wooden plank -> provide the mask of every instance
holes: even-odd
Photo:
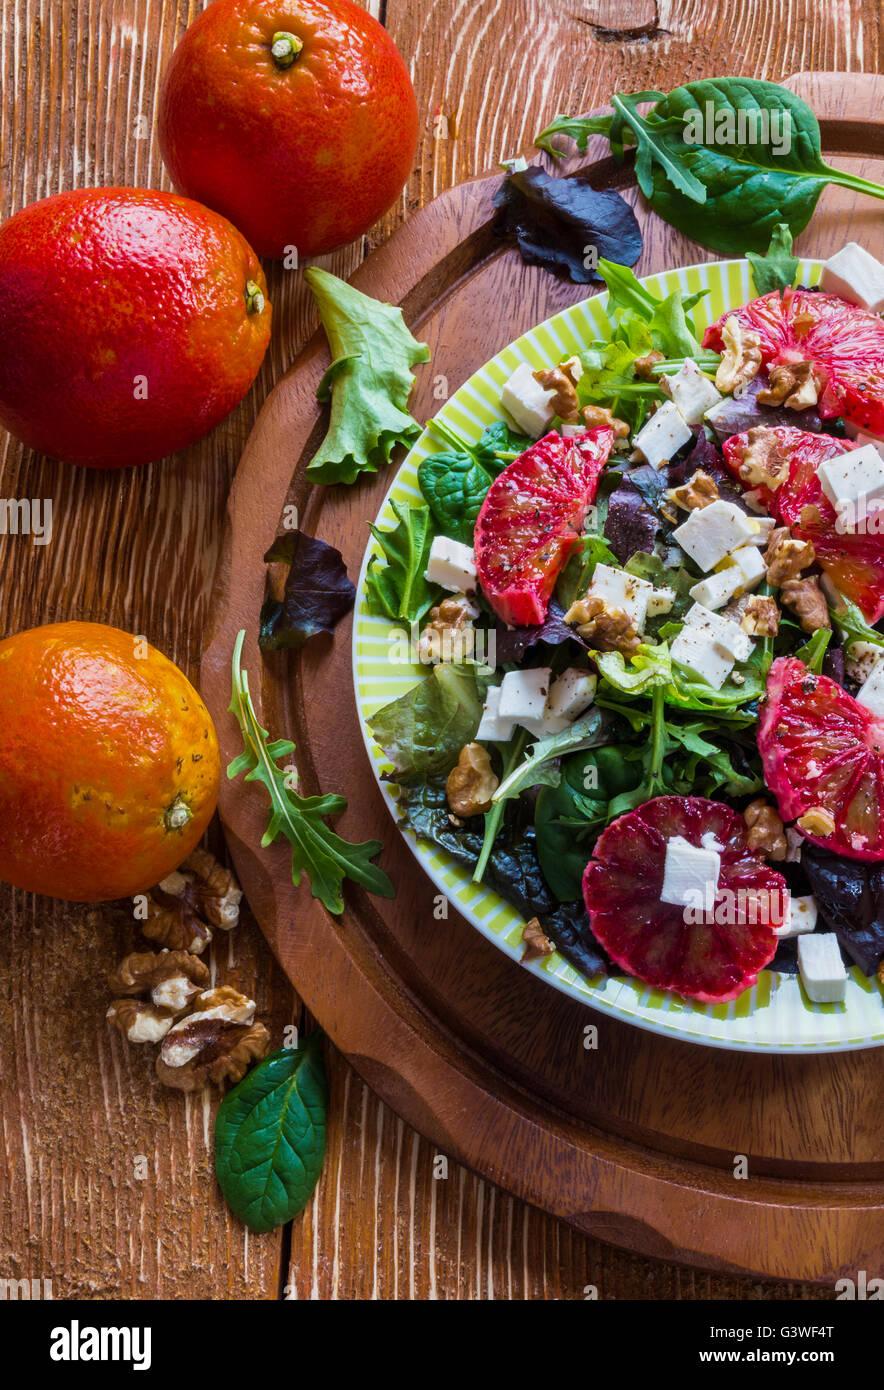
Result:
[[[61,906],[3,890],[0,965],[0,1130],[4,1150],[0,1203],[0,1275],[52,1277],[58,1295],[275,1297],[280,1238],[249,1238],[227,1216],[212,1184],[210,1157],[211,1107],[155,1087],[147,1058],[105,1034],[103,972],[128,941],[110,910]],[[384,237],[408,210],[523,144],[559,109],[585,109],[603,102],[611,89],[675,83],[689,73],[737,70],[780,76],[799,67],[877,68],[880,22],[874,4],[748,3],[734,16],[698,3],[549,4],[509,0],[479,6],[436,0],[417,7],[402,0],[373,0],[411,67],[425,119],[419,157],[407,194],[366,243]],[[578,1297],[587,1281],[610,1297],[770,1296],[763,1286],[689,1275],[614,1252],[530,1211],[452,1164],[443,1195],[430,1185],[431,1149],[397,1121],[339,1059],[332,1058],[332,1141],[317,1203],[293,1228],[290,1282],[298,1296]],[[39,550],[16,537],[0,538],[1,631],[72,616],[97,618],[144,632],[194,674],[227,485],[261,400],[315,326],[315,315],[295,275],[272,266],[269,279],[276,315],[273,346],[254,392],[214,436],[172,461],[121,477],[95,477],[39,461],[3,436],[0,446],[2,496],[52,496],[57,520],[53,545]],[[197,0],[7,0],[0,29],[0,217],[59,189],[106,182],[168,187],[152,130],[158,78],[176,40],[203,5]],[[215,962],[256,994],[275,1035],[298,1005],[254,928],[246,925]],[[625,28],[650,22],[668,31],[667,37],[608,41],[592,28]],[[362,256],[358,246],[323,260],[346,276]],[[436,108],[453,118],[445,140],[431,120]],[[150,1177],[136,1180],[133,1158],[145,1154]]]

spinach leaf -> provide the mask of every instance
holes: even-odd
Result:
[[[747,248],[760,253],[766,249],[777,225],[784,223],[795,236],[807,226],[823,187],[829,182],[884,199],[883,186],[830,167],[822,158],[819,124],[811,108],[799,97],[774,83],[737,76],[697,81],[677,88],[667,95],[657,91],[613,95],[611,116],[556,119],[534,142],[555,155],[561,153],[552,142],[558,134],[569,135],[585,150],[589,134],[606,134],[615,158],[622,160],[626,145],[636,146],[635,169],[639,187],[659,215],[688,236],[722,253],[741,256]],[[655,102],[650,112],[640,114],[639,104]]]
[[[534,441],[514,431],[502,420],[485,427],[475,448],[475,455],[478,462],[495,473],[501,471],[506,464],[522,454]]]
[[[798,258],[791,255],[793,237],[786,223],[778,223],[772,234],[770,243],[764,257],[748,250],[746,257],[752,267],[752,275],[758,295],[763,295],[776,290],[783,290],[793,286],[799,262]]]
[[[481,507],[492,481],[492,476],[469,453],[449,451],[428,456],[419,464],[418,475],[419,486],[429,506],[439,532],[470,546],[473,544],[475,524]]]
[[[561,778],[556,786],[542,787],[535,806],[535,826],[539,861],[551,890],[562,903],[581,897],[583,872],[590,857],[596,836],[609,819],[608,806],[614,798],[635,788],[643,775],[641,765],[630,757],[635,750],[621,743],[612,743],[568,756],[563,762]]]
[[[601,279],[595,268],[596,260],[588,256],[589,247],[597,254],[631,266],[638,260],[642,250],[642,234],[631,206],[614,190],[595,190],[586,177],[553,178],[537,165],[508,173],[493,200],[499,212],[494,228],[498,235],[515,235],[523,260],[569,277],[573,282],[585,284]]]
[[[278,536],[264,557],[265,563],[288,563],[289,569],[281,602],[269,596],[261,608],[259,645],[264,651],[282,648],[299,648],[312,636],[321,632],[331,633],[336,624],[354,605],[355,587],[348,577],[340,551],[319,539],[296,530]]]
[[[308,1202],[319,1179],[325,1154],[328,1089],[321,1049],[322,1032],[316,1028],[299,1048],[281,1050],[266,1057],[223,1098],[215,1120],[215,1169],[222,1192],[233,1213],[253,1232],[267,1232],[290,1221]]]
[[[420,620],[432,605],[439,590],[428,584],[424,577],[433,537],[429,506],[406,507],[393,500],[391,505],[398,520],[394,528],[383,531],[371,523],[369,529],[383,549],[386,565],[379,564],[377,557],[372,557],[367,568],[365,587],[367,606],[370,612],[385,616],[394,621],[409,623]]]
[[[402,696],[383,707],[367,721],[375,739],[393,763],[392,779],[401,782],[447,774],[457,761],[461,748],[473,739],[480,721],[489,678],[471,664],[441,663]]]
[[[352,483],[361,472],[376,472],[381,465],[388,463],[394,445],[413,442],[421,428],[406,410],[413,383],[413,366],[429,360],[429,347],[416,341],[406,327],[400,308],[376,300],[317,266],[310,266],[303,275],[315,296],[333,359],[316,392],[320,401],[332,401],[329,431],[306,471],[311,480],[327,484]]]

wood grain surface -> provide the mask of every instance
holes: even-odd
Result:
[[[404,1126],[338,1058],[329,1055],[332,1095],[329,1158],[314,1202],[288,1231],[250,1237],[228,1214],[213,1183],[211,1155],[212,1098],[179,1096],[155,1085],[150,1057],[106,1032],[104,972],[127,947],[132,929],[119,909],[68,906],[4,889],[0,957],[0,1277],[52,1278],[55,1297],[380,1298],[582,1298],[591,1285],[605,1298],[830,1297],[826,1290],[699,1275],[611,1250],[511,1199],[453,1163],[445,1180],[433,1179],[434,1147]],[[383,20],[410,66],[424,122],[415,170],[400,204],[358,245],[321,260],[344,276],[411,211],[523,146],[556,112],[602,106],[611,90],[672,86],[688,78],[732,71],[778,79],[798,69],[877,70],[882,21],[877,5],[849,0],[707,5],[700,0],[552,5],[536,0],[376,0],[369,8]],[[255,389],[213,436],[172,459],[125,475],[94,475],[47,462],[2,437],[0,496],[53,498],[53,544],[34,548],[26,537],[0,536],[2,631],[73,617],[99,619],[145,634],[189,672],[196,674],[227,488],[262,399],[313,330],[316,320],[298,276],[273,265],[268,274],[275,311],[274,341]],[[168,187],[153,133],[158,76],[176,41],[202,5],[160,0],[6,0],[0,32],[0,216],[59,189],[107,183]],[[253,994],[276,1042],[302,1011],[253,924],[249,920],[213,953],[214,974]]]

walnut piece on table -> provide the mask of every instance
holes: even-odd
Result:
[[[173,950],[183,950],[200,955],[212,939],[214,927],[228,932],[238,924],[242,893],[232,872],[220,864],[211,853],[198,846],[180,866],[147,894],[147,918],[140,923],[144,936]]]
[[[157,1076],[164,1085],[184,1091],[195,1091],[210,1083],[219,1086],[240,1081],[254,1063],[266,1056],[269,1049],[270,1035],[262,1023],[254,1021],[256,1003],[228,985],[198,994],[191,1012],[172,1026],[162,1041],[156,1063]]]
[[[107,1011],[106,1019],[132,1043],[157,1042],[168,1032],[175,1020],[189,1008],[192,1001],[210,981],[208,968],[194,955],[181,951],[129,953],[108,977],[111,992],[116,996]]]

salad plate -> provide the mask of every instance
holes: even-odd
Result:
[[[750,987],[728,1002],[702,1002],[653,987],[618,970],[611,974],[588,976],[557,951],[524,966],[566,995],[632,1025],[707,1046],[747,1051],[795,1053],[828,1052],[873,1047],[884,1043],[884,1003],[878,981],[851,964],[842,1002],[822,1003],[810,1000],[798,975],[767,967]],[[561,311],[503,348],[455,392],[425,429],[396,474],[375,521],[375,535],[397,527],[397,510],[424,503],[418,473],[422,461],[459,441],[476,448],[484,432],[502,421],[513,424],[501,406],[501,389],[522,362],[540,370],[586,350],[587,345],[611,336],[607,294],[603,293]],[[353,635],[353,677],[365,745],[385,801],[395,821],[403,817],[400,792],[390,760],[371,733],[371,722],[379,711],[429,677],[432,667],[404,654],[402,630],[369,608],[366,578],[385,559],[377,537],[366,548],[359,579]],[[522,960],[525,913],[473,878],[472,867],[407,829],[402,832],[422,868],[438,889],[481,934],[512,959]],[[691,311],[699,335],[727,311],[738,308],[757,296],[747,260],[728,260],[669,270],[642,280],[642,284],[661,300],[676,291],[691,297],[702,294]],[[811,286],[819,284],[822,262],[805,258],[798,266],[796,284]]]

